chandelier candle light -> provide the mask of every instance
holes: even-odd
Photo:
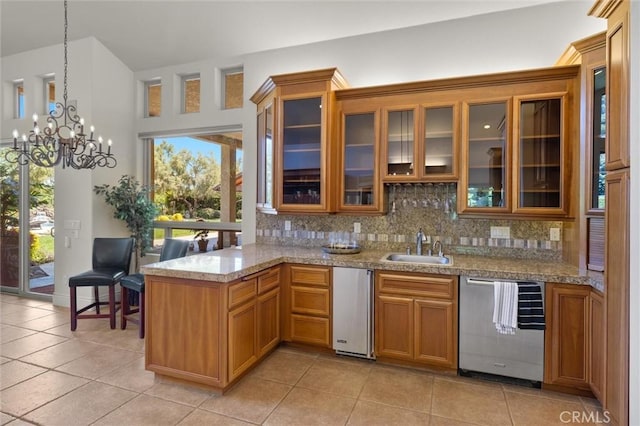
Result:
[[[111,151],[112,141],[108,139],[106,149],[103,148],[103,140],[100,135],[96,141],[94,137],[94,126],[90,126],[89,135],[85,135],[84,119],[79,117],[74,104],[68,104],[67,79],[68,57],[68,35],[67,0],[64,0],[64,82],[63,103],[57,102],[55,109],[50,111],[46,119],[47,125],[41,130],[38,124],[38,114],[33,114],[33,127],[28,136],[24,133],[19,140],[19,133],[17,129],[13,131],[13,148],[7,152],[6,157],[7,161],[24,165],[31,164],[42,167],[53,167],[61,163],[63,168],[70,167],[77,169],[93,169],[97,166],[112,168],[116,166],[117,162]]]

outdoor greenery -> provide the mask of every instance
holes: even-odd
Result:
[[[150,189],[141,185],[133,176],[125,175],[120,178],[117,186],[104,185],[94,186],[94,193],[104,196],[106,203],[114,208],[114,218],[123,220],[135,241],[134,247],[135,253],[135,259],[134,270],[138,272],[140,264],[140,258],[152,247],[153,243],[151,239],[153,227],[153,223],[157,211],[156,207],[149,197]]]
[[[172,215],[176,213],[184,212],[186,218],[220,219],[221,202],[219,187],[221,180],[221,166],[213,154],[194,153],[185,149],[177,151],[173,145],[165,140],[155,146],[154,157],[154,171],[155,175],[154,190],[154,199],[163,214]],[[240,220],[242,205],[242,194],[236,194],[236,216]],[[241,169],[241,164],[237,164],[237,169]]]

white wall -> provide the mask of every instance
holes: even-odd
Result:
[[[98,133],[115,141],[114,150],[119,162],[115,169],[80,170],[55,168],[55,289],[53,299],[55,305],[69,306],[68,277],[90,268],[93,236],[127,236],[127,232],[120,222],[115,221],[105,203],[93,194],[93,186],[104,183],[115,184],[122,174],[131,174],[135,171],[134,118],[135,97],[133,87],[133,73],[95,38],[87,38],[69,43],[68,88],[68,101],[77,101],[77,113],[85,119],[86,125],[94,124]],[[56,77],[56,101],[62,102],[63,88],[63,48],[61,44],[3,58],[1,76],[5,94],[15,80],[24,78],[26,119],[18,120],[13,118],[12,96],[2,97],[2,137],[10,136],[11,129],[16,128],[21,132],[27,132],[32,125],[31,116],[34,111],[43,116],[45,112],[42,77],[53,72]],[[80,220],[81,226],[76,239],[71,230],[64,229],[65,220]],[[70,247],[64,247],[65,236],[70,238]]]

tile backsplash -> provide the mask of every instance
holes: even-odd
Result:
[[[424,207],[419,203],[405,203],[397,202],[394,211],[381,216],[330,215],[274,215],[257,213],[256,222],[256,241],[260,243],[313,247],[327,244],[336,238],[344,238],[346,234],[350,240],[355,241],[363,248],[405,252],[408,246],[415,253],[416,235],[420,227],[431,242],[424,245],[425,252],[437,239],[442,243],[444,253],[459,253],[521,258],[537,258],[541,260],[558,261],[562,260],[562,241],[550,241],[550,228],[559,228],[562,236],[563,221],[478,219],[464,218],[429,205]],[[491,226],[509,227],[510,233],[509,238],[491,238]],[[353,233],[355,222],[360,223],[360,233]],[[285,221],[290,221],[290,230],[285,230]]]

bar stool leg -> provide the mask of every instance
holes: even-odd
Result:
[[[139,296],[139,307],[140,317],[139,332],[139,336],[141,339],[144,338],[145,334],[145,293],[140,291]]]
[[[70,304],[71,326],[71,331],[75,331],[77,327],[77,300],[76,287],[70,287]]]
[[[127,322],[126,315],[128,315],[129,311],[128,294],[128,289],[122,285],[121,290],[121,328],[122,330],[126,329]]]
[[[100,309],[99,290],[98,286],[95,286],[93,287],[94,291],[94,301],[96,305],[95,307],[96,313],[96,314],[100,314]]]
[[[110,321],[110,328],[115,330],[116,326],[116,316],[115,293],[115,285],[110,285],[109,288],[109,299]]]

